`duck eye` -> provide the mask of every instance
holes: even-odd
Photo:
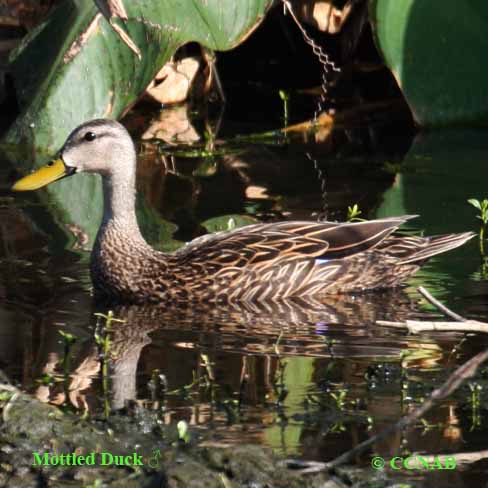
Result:
[[[89,142],[93,141],[96,137],[96,135],[95,133],[90,131],[90,132],[85,133],[84,138],[84,140]]]

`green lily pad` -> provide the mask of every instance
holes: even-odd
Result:
[[[488,65],[484,62],[488,48],[488,38],[486,34],[486,25],[488,18],[488,3],[484,0],[468,0],[464,2],[449,0],[438,2],[422,0],[369,0],[370,16],[376,43],[387,65],[395,77],[412,111],[415,121],[422,127],[434,127],[452,125],[488,125],[488,98],[486,88],[488,81]]]
[[[121,39],[90,0],[67,0],[60,5],[45,22],[27,36],[12,57],[11,63],[15,85],[22,111],[4,138],[4,142],[11,144],[25,143],[52,151],[57,150],[71,130],[84,121],[99,117],[117,118],[135,102],[158,71],[180,46],[191,41],[197,42],[213,50],[228,50],[240,43],[264,16],[273,0],[243,0],[235,1],[209,0],[203,2],[195,0],[149,0],[137,2],[125,2],[128,19],[121,24],[143,55],[140,60]]]

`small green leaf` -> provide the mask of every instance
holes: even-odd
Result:
[[[347,210],[348,210],[347,215],[347,220],[351,222],[351,221],[356,220],[362,220],[357,217],[362,213],[357,203],[351,207],[349,206]]]
[[[177,427],[178,435],[179,439],[185,443],[189,443],[190,437],[189,430],[187,422],[183,420],[181,420],[177,423]]]
[[[75,342],[76,342],[77,338],[73,334],[65,332],[61,330],[60,329],[59,333],[63,338],[65,342],[71,344]]]
[[[467,200],[469,204],[470,204],[476,208],[480,210],[481,210],[481,205],[479,201],[479,200],[472,198],[474,199],[469,199]]]
[[[290,96],[288,92],[284,90],[279,90],[279,95],[281,99],[281,100],[285,101],[289,100]]]
[[[234,218],[230,217],[227,223],[227,228],[228,230],[232,230],[236,228],[236,223],[234,219]]]

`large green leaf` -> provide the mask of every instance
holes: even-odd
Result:
[[[147,0],[134,2],[124,1],[128,17],[123,26],[142,54],[140,61],[124,43],[97,9],[91,0],[65,0],[48,20],[28,36],[15,54],[12,64],[15,85],[23,111],[3,140],[9,144],[27,143],[53,151],[61,145],[70,130],[84,121],[98,117],[117,118],[134,103],[157,72],[182,44],[195,41],[214,50],[227,50],[238,44],[263,17],[272,0]]]
[[[444,0],[440,2],[425,0],[369,0],[370,16],[376,42],[386,63],[394,75],[411,109],[417,123],[422,126],[439,126],[469,124],[488,125],[488,99],[486,87],[488,83],[488,64],[484,62],[488,48],[488,38],[486,31],[488,16],[488,3],[484,0]]]

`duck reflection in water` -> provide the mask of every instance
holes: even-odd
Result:
[[[409,341],[400,334],[385,336],[383,329],[374,325],[377,319],[401,320],[415,316],[415,305],[402,290],[347,296],[337,300],[333,297],[320,301],[297,299],[265,303],[257,303],[221,308],[209,306],[167,307],[120,305],[112,308],[115,320],[106,332],[110,340],[108,358],[110,381],[110,401],[113,409],[120,409],[129,401],[147,396],[147,388],[136,388],[156,370],[165,373],[170,386],[191,383],[193,372],[199,368],[202,354],[210,357],[216,369],[224,373],[227,381],[238,389],[242,371],[234,362],[244,364],[249,356],[267,362],[265,370],[256,370],[249,382],[255,385],[268,385],[280,359],[286,357],[332,358],[399,358],[404,348],[409,348]],[[99,385],[97,380],[101,375],[100,346],[94,338],[85,338],[80,348],[75,348],[69,388],[63,388],[62,382],[38,386],[36,392],[40,399],[58,404],[68,401],[80,409],[96,409]],[[42,373],[62,375],[61,352],[43,350],[42,354],[46,359],[42,367]],[[98,334],[105,320],[98,318]],[[107,308],[98,308],[95,312],[107,313]],[[92,324],[95,328],[95,317]]]

